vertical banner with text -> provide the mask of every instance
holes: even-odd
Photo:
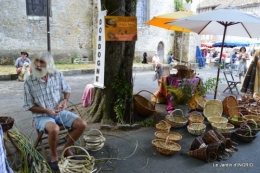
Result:
[[[94,86],[100,88],[104,88],[104,80],[105,62],[105,23],[104,19],[106,15],[107,11],[101,11],[98,15],[98,26],[96,42],[96,56],[95,71],[94,82]]]

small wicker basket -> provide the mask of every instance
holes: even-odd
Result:
[[[242,114],[239,112],[239,114],[237,114],[241,116],[235,116],[228,117],[228,121],[236,127],[239,127],[241,123],[246,122],[246,118],[244,118]]]
[[[228,121],[228,119],[224,117],[214,116],[212,117],[208,117],[208,121],[210,124],[215,123],[227,123]]]
[[[145,116],[146,117],[150,115],[156,111],[155,108],[156,102],[153,102],[153,103],[148,100],[139,94],[142,92],[147,92],[155,96],[153,97],[157,97],[154,94],[150,92],[145,90],[142,90],[140,91],[136,94],[135,94],[133,98],[134,106],[135,110],[142,116]]]
[[[106,140],[105,138],[102,134],[98,129],[91,129],[87,134],[83,136],[83,138],[85,141],[85,147],[87,150],[96,151],[100,150],[104,145]],[[99,132],[97,133],[93,133],[94,131]]]
[[[164,131],[168,132],[170,130],[171,126],[170,124],[163,120],[160,121],[160,122],[156,124],[156,129],[159,131]]]
[[[223,132],[229,132],[233,130],[234,129],[234,125],[233,125],[229,123],[212,123],[211,125],[214,130],[217,130],[222,133]]]
[[[203,123],[204,122],[204,118],[201,114],[200,112],[194,111],[190,113],[189,112],[188,117],[189,123]]]
[[[77,172],[86,173],[92,173],[94,170],[95,159],[92,155],[91,157],[88,152],[83,148],[79,146],[71,146],[69,147],[68,147],[62,152],[61,159],[58,163],[58,166],[61,173]],[[64,154],[67,149],[71,149],[69,148],[77,148],[82,150],[87,154],[81,155],[64,157]],[[76,160],[72,158],[74,157],[78,157],[82,159],[83,160]]]
[[[171,125],[171,127],[175,128],[179,128],[185,126],[187,124],[188,120],[188,119],[184,117],[183,111],[180,109],[175,109],[170,115],[166,115],[165,120],[167,122]],[[172,114],[176,111],[181,111],[182,113],[181,117],[180,115]]]
[[[193,135],[198,136],[204,133],[206,129],[206,125],[202,123],[192,123],[188,125],[187,128],[188,132]]]
[[[169,131],[170,132],[162,131],[157,131],[153,134],[159,139],[167,140],[166,139],[168,138],[166,137],[169,137],[169,141],[175,142],[177,143],[182,139],[182,135],[178,133]]]
[[[7,131],[13,127],[14,122],[14,118],[10,117],[0,117],[0,125],[1,125],[4,132]]]
[[[174,142],[169,141],[169,135],[166,140],[160,139],[156,139],[152,140],[152,144],[158,152],[159,152],[166,155],[172,155],[180,151],[181,150],[181,146],[178,144]]]

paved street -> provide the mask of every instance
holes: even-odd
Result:
[[[179,143],[181,146],[181,151],[172,156],[166,156],[158,153],[151,144],[151,140],[155,139],[154,132],[156,131],[155,127],[144,127],[138,130],[134,130],[127,132],[117,131],[116,133],[112,133],[104,131],[103,133],[107,141],[105,146],[102,150],[95,152],[89,152],[97,159],[111,158],[107,163],[97,163],[100,169],[99,172],[134,173],[170,173],[174,172],[193,173],[228,173],[232,172],[241,173],[255,173],[260,172],[259,157],[259,149],[260,137],[256,138],[252,143],[244,143],[237,141],[239,150],[226,160],[211,162],[208,163],[188,156],[180,155],[180,153],[188,151],[191,144],[195,137],[188,133],[186,128],[174,129],[170,130],[182,134],[182,139]],[[30,112],[25,112],[22,107],[23,101],[22,95],[23,87],[23,83],[15,81],[0,81],[0,104],[1,116],[11,116],[15,118],[15,126],[22,132],[28,134],[33,130],[31,124],[32,116]],[[93,83],[93,74],[69,76],[65,77],[72,90],[70,101],[75,104],[82,102],[81,97],[87,83]],[[144,71],[142,72],[134,72],[134,94],[144,89],[152,92],[156,91],[158,88],[157,82],[152,80],[154,73],[153,71]],[[211,77],[216,77],[217,73],[216,67],[197,69],[198,75],[204,79]],[[222,100],[229,93],[221,93],[227,85],[224,81],[219,87],[217,98]],[[156,109],[161,113],[163,112],[167,114],[165,110],[166,105],[162,104],[157,104]],[[213,94],[209,94],[208,99],[213,98]],[[207,130],[211,129],[207,122]],[[220,77],[223,78],[223,74],[221,73]],[[149,94],[145,96],[149,99]]]

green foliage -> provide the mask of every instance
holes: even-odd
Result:
[[[186,0],[186,3],[190,3],[188,2],[192,3],[192,0]]]
[[[202,96],[208,94],[213,91],[214,91],[214,89],[216,86],[217,82],[217,78],[210,78],[212,77],[208,78],[205,82],[202,83],[204,84],[199,84],[198,87],[199,95]],[[225,80],[220,78],[218,82],[218,83],[222,83],[223,80]]]
[[[71,63],[74,63],[74,60],[78,58],[75,54],[71,59]]]
[[[153,120],[148,120],[150,121],[145,121],[139,122],[142,127],[153,127],[154,125],[154,124]]]
[[[112,83],[112,87],[115,91],[115,99],[113,103],[114,104],[113,107],[114,111],[116,114],[116,118],[118,122],[123,123],[124,123],[124,116],[127,104],[128,97],[131,93],[132,95],[132,84],[125,81],[125,72],[123,68],[120,73],[119,71],[119,76],[118,74],[114,74],[113,76],[114,78],[114,82]]]
[[[174,0],[175,10],[176,11],[184,10],[183,1],[184,0]]]

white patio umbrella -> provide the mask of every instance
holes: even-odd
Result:
[[[233,7],[226,7],[228,8],[223,8],[203,13],[189,17],[177,20],[167,23],[167,24],[171,25],[178,26],[189,29],[201,35],[223,35],[221,51],[220,55],[223,51],[223,44],[225,40],[225,36],[228,35],[245,37],[256,38],[260,37],[259,27],[260,29],[260,19],[254,16],[245,13]],[[218,86],[218,82],[217,82],[217,86],[216,84],[214,99],[216,99],[216,97]],[[219,82],[220,65],[218,67],[217,79]],[[221,61],[221,56],[220,56],[219,65]]]

